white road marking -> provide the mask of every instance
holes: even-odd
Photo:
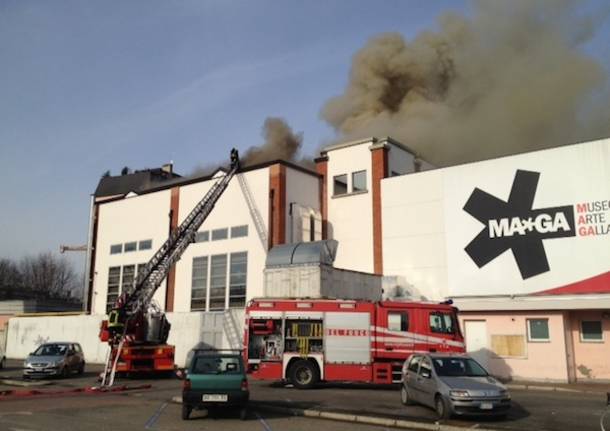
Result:
[[[258,418],[262,425],[265,430],[266,431],[272,431],[272,430],[268,424],[266,422],[262,416],[260,416],[258,412],[254,412],[257,418]]]

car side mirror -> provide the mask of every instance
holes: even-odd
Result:
[[[186,370],[184,369],[177,369],[175,373],[175,374],[179,379],[183,380],[186,378],[187,374]]]
[[[421,373],[422,377],[429,379],[431,377],[431,373],[428,371],[422,371]]]

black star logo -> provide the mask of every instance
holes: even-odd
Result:
[[[543,243],[543,239],[575,236],[573,206],[567,206],[536,209],[532,209],[540,173],[531,171],[517,170],[512,186],[508,201],[504,201],[478,188],[474,189],[463,209],[469,214],[486,226],[465,248],[466,252],[480,269],[510,248],[523,278],[523,280],[550,270]],[[518,217],[527,232],[523,235],[501,236],[491,237],[489,228],[490,220],[511,219]],[[559,212],[563,212],[570,227],[569,231],[559,230],[552,232],[540,233],[534,227],[534,221],[539,214],[547,214],[552,217]]]

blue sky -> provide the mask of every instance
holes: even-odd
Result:
[[[470,5],[462,1],[354,0],[298,1],[100,1],[96,2],[3,0],[0,4],[0,192],[3,209],[0,219],[0,257],[18,258],[26,254],[57,250],[60,244],[80,244],[86,241],[89,199],[102,173],[109,169],[115,174],[125,165],[135,168],[156,167],[172,159],[178,173],[189,173],[197,166],[226,160],[230,147],[244,148],[262,143],[261,127],[266,116],[282,116],[294,129],[304,133],[306,152],[312,153],[320,144],[333,138],[335,133],[319,117],[320,108],[331,96],[339,94],[347,83],[351,57],[372,35],[395,30],[410,38],[425,29],[435,29],[437,15],[450,10],[469,15]],[[607,24],[586,49],[608,65],[610,32]]]

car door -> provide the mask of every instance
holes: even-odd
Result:
[[[413,355],[410,360],[405,371],[404,377],[404,385],[407,391],[409,397],[415,401],[418,401],[418,395],[419,390],[417,384],[417,376],[422,356],[418,355]]]
[[[418,401],[423,404],[434,408],[434,398],[436,391],[436,382],[432,370],[432,363],[429,357],[423,355],[419,368],[416,380],[418,389]]]
[[[68,347],[67,358],[67,362],[70,370],[74,370],[77,369],[78,365],[78,357],[76,354],[76,350],[74,344],[69,344]]]

